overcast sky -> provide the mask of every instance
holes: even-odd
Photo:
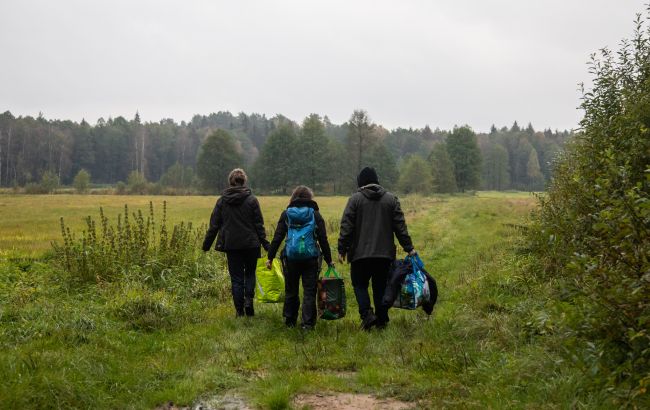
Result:
[[[478,131],[487,130],[493,122],[498,126],[531,122],[537,128],[575,128],[580,118],[578,83],[589,80],[586,63],[591,53],[602,47],[616,48],[621,39],[632,35],[634,14],[644,9],[643,1],[621,0],[322,0],[281,0],[179,1],[0,0],[0,112],[8,110],[17,115],[37,115],[40,110],[48,118],[96,121],[99,117],[120,116],[132,118],[137,109],[146,122],[170,117],[178,121],[220,110],[255,112],[272,116],[278,112],[298,121],[313,112],[328,116],[334,124],[346,121],[354,109],[365,108],[373,121],[388,127],[451,127],[456,124],[468,124]]]

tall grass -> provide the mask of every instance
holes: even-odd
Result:
[[[56,259],[62,268],[74,277],[85,282],[97,282],[128,278],[135,275],[148,282],[158,283],[178,271],[194,270],[199,256],[199,245],[205,227],[194,229],[191,222],[176,224],[170,229],[167,225],[167,203],[163,202],[162,218],[158,222],[155,215],[153,203],[149,202],[149,213],[145,217],[140,209],[130,215],[128,205],[124,205],[124,213],[117,216],[117,221],[113,224],[105,214],[101,207],[98,221],[90,216],[85,217],[86,229],[79,234],[74,234],[61,217],[60,221],[62,243],[53,243]]]

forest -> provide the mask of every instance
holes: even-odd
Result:
[[[121,117],[100,119],[93,125],[85,121],[54,120],[43,117],[15,116],[9,111],[0,114],[0,186],[33,193],[51,193],[56,187],[74,185],[84,192],[91,186],[116,186],[119,193],[214,193],[223,187],[225,173],[237,165],[250,171],[252,186],[263,193],[284,193],[298,182],[311,185],[323,193],[348,193],[354,186],[354,176],[362,166],[375,166],[385,187],[404,193],[448,193],[479,189],[541,191],[550,179],[552,158],[574,134],[568,131],[535,130],[530,122],[525,128],[516,123],[498,128],[493,125],[488,133],[476,133],[468,126],[457,126],[450,130],[432,129],[427,125],[422,128],[397,128],[390,130],[373,122],[365,110],[355,110],[347,122],[339,125],[332,123],[327,116],[311,114],[300,123],[278,114],[270,118],[263,114],[233,114],[227,111],[194,116],[190,122],[165,119],[155,122],[142,122],[137,111],[131,120]]]

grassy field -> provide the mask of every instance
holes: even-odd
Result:
[[[582,393],[583,375],[567,362],[548,318],[546,288],[525,276],[526,256],[517,250],[521,247],[520,228],[536,202],[531,195],[522,193],[480,193],[475,196],[431,197],[404,197],[402,201],[410,231],[429,272],[436,277],[441,295],[431,318],[419,311],[391,310],[391,323],[385,331],[360,332],[354,297],[348,280],[349,315],[341,321],[319,322],[313,333],[283,327],[280,305],[257,305],[257,315],[250,319],[234,319],[223,262],[217,255],[206,256],[202,264],[218,266],[213,280],[221,282],[213,292],[193,292],[194,283],[156,287],[135,283],[106,283],[79,285],[69,281],[47,256],[51,241],[60,238],[59,217],[75,229],[82,229],[85,215],[97,215],[100,205],[109,217],[121,212],[125,203],[132,209],[147,209],[150,199],[159,211],[166,200],[170,220],[207,223],[215,197],[27,196],[0,196],[0,375],[0,402],[6,408],[153,408],[169,401],[182,404],[214,403],[234,397],[252,407],[276,409],[293,407],[296,394],[349,391],[399,399],[416,408],[583,408],[606,407],[599,393]],[[159,301],[157,326],[141,328],[137,311],[125,311],[126,301],[136,293]],[[329,238],[334,245],[338,234],[336,230],[346,197],[317,198],[330,229]],[[269,231],[288,198],[265,197],[260,200]],[[347,265],[338,268],[348,278]]]

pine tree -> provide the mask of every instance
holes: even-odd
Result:
[[[425,125],[424,129],[422,131],[422,138],[425,140],[430,141],[434,140],[435,136],[430,127],[428,126],[430,125]]]
[[[297,148],[302,170],[301,174],[305,179],[305,183],[309,183],[312,189],[316,189],[317,184],[323,183],[325,179],[327,163],[327,155],[328,141],[325,135],[325,127],[318,114],[310,114],[303,122],[301,131],[299,137]]]

